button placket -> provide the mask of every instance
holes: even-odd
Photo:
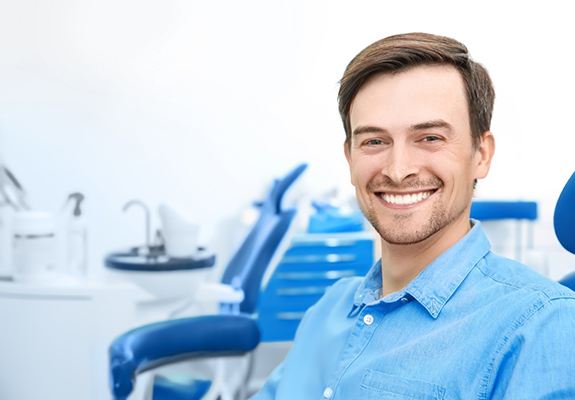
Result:
[[[341,354],[338,363],[338,367],[334,372],[333,379],[329,380],[328,386],[325,387],[322,395],[325,400],[337,397],[335,392],[343,375],[347,369],[355,359],[357,355],[362,352],[371,340],[378,325],[381,321],[376,321],[376,317],[380,317],[378,310],[368,307],[367,308],[361,307],[359,314],[355,318],[355,323],[349,336],[349,340]]]

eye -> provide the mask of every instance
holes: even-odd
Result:
[[[375,146],[384,144],[382,143],[384,142],[380,139],[374,138],[370,139],[369,139],[365,141],[364,140],[364,145],[371,146]]]
[[[366,138],[361,142],[361,146],[364,147],[379,147],[386,146],[391,144],[391,142],[389,139],[381,137],[372,137],[370,138]]]
[[[423,142],[434,142],[442,140],[440,139],[442,138],[436,135],[426,135],[420,140]]]

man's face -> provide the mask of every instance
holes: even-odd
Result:
[[[344,147],[359,204],[368,219],[386,242],[393,244],[408,244],[419,243],[439,232],[444,232],[468,222],[474,179],[482,178],[487,174],[493,150],[493,139],[490,132],[485,132],[479,148],[473,148],[464,83],[458,71],[450,66],[420,66],[395,74],[382,74],[372,77],[362,86],[351,105],[350,118],[352,133],[350,147]]]

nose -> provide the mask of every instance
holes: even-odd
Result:
[[[382,168],[381,173],[389,178],[394,184],[400,184],[407,179],[414,177],[418,174],[419,169],[416,156],[404,143],[394,143],[393,147],[385,154],[387,159]]]

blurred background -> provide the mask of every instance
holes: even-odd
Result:
[[[145,244],[143,213],[121,211],[126,203],[136,198],[150,207],[152,232],[161,226],[157,211],[161,203],[170,205],[199,227],[200,243],[217,253],[216,270],[224,265],[241,236],[255,216],[246,214],[253,202],[264,198],[272,182],[302,161],[310,165],[290,195],[295,200],[335,199],[354,202],[343,150],[344,132],[337,109],[338,81],[351,58],[370,43],[391,34],[420,31],[452,36],[467,45],[473,58],[489,70],[497,92],[492,128],[496,141],[496,154],[489,177],[479,183],[475,196],[480,200],[524,200],[538,203],[539,218],[531,223],[530,252],[524,260],[554,280],[575,269],[575,258],[561,247],[553,231],[553,212],[559,193],[575,168],[573,117],[575,85],[573,41],[575,30],[567,3],[534,1],[482,2],[440,1],[315,1],[79,0],[0,0],[0,163],[5,163],[24,186],[31,208],[61,215],[68,194],[80,191],[85,197],[82,209],[87,238],[88,276],[105,275],[104,257],[111,252]],[[129,328],[151,321],[174,317],[175,312],[158,312],[148,294],[87,280],[79,286],[61,286],[16,284],[7,279],[0,283],[0,318],[6,328],[0,338],[0,398],[107,398],[107,351],[112,339]],[[260,348],[254,386],[258,387],[290,346]],[[504,247],[515,228],[498,225],[489,229],[497,247]],[[363,238],[367,262],[361,268],[371,265],[372,238]],[[12,238],[1,216],[4,246],[11,246]],[[295,318],[289,334],[269,341],[289,341],[297,325]],[[163,290],[172,296],[175,283],[161,283]],[[188,281],[180,280],[183,292],[188,290]],[[506,254],[514,256],[513,243]]]
[[[0,2],[0,111],[1,153],[28,192],[32,207],[50,212],[60,209],[68,193],[81,190],[86,196],[85,209],[90,235],[90,268],[99,269],[105,251],[142,241],[143,220],[136,212],[123,215],[121,208],[127,200],[138,197],[154,208],[161,201],[176,205],[202,226],[202,234],[209,237],[210,227],[250,203],[271,179],[299,161],[310,163],[304,190],[313,195],[337,188],[343,193],[352,193],[342,149],[344,134],[336,105],[337,84],[349,59],[368,44],[387,35],[411,31],[423,31],[451,36],[467,44],[473,57],[487,67],[494,82],[497,95],[492,128],[497,141],[497,152],[490,176],[478,185],[477,198],[526,199],[539,201],[540,215],[535,238],[537,247],[548,252],[558,275],[564,273],[562,250],[554,236],[551,224],[553,206],[563,184],[574,170],[572,150],[575,140],[570,131],[575,88],[574,57],[571,47],[575,31],[567,6],[559,3],[489,1],[465,4],[456,1],[356,2],[263,1],[105,0],[98,1],[56,0],[51,1],[23,0]]]

